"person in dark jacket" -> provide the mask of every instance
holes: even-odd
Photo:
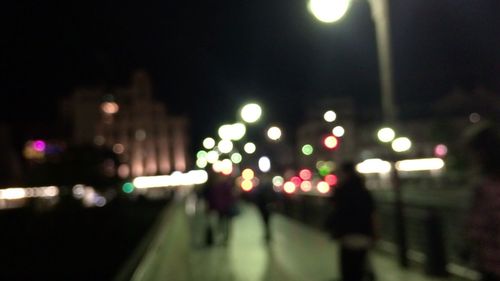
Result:
[[[367,276],[374,274],[370,271],[367,271],[367,254],[369,249],[372,245],[375,238],[374,216],[375,208],[373,199],[369,191],[366,189],[363,178],[356,172],[354,164],[349,162],[342,164],[340,171],[340,179],[339,184],[331,198],[333,210],[331,222],[332,224],[334,238],[338,240],[340,245],[340,265],[342,281],[360,281]]]

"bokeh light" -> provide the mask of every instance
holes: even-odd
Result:
[[[258,166],[261,172],[266,173],[270,171],[271,167],[271,163],[270,159],[266,156],[262,156],[264,157],[259,158],[258,162]]]
[[[233,148],[233,144],[232,141],[223,139],[224,140],[219,141],[218,145],[217,146],[218,150],[222,153],[229,153],[231,152]]]
[[[412,145],[411,141],[408,138],[404,137],[399,137],[394,140],[391,145],[393,150],[397,152],[404,152],[410,150],[410,149]]]
[[[324,140],[324,145],[329,149],[335,149],[338,145],[338,139],[334,136],[327,136]]]
[[[208,137],[203,140],[203,146],[204,148],[209,150],[210,149],[214,148],[216,143],[214,139],[209,137]]]
[[[312,190],[312,183],[309,181],[303,181],[300,185],[300,189],[304,192],[308,192]]]
[[[242,159],[242,155],[239,153],[233,153],[231,156],[231,160],[234,164],[238,164],[241,163]]]
[[[442,144],[438,144],[434,149],[434,152],[435,156],[440,157],[445,157],[447,155],[448,151],[448,149],[446,145]]]
[[[337,176],[332,174],[328,175],[326,175],[324,179],[324,181],[328,183],[331,186],[335,186],[337,184],[338,180]]]
[[[331,110],[329,110],[324,113],[323,117],[325,121],[330,123],[335,121],[337,116],[335,112]]]
[[[312,154],[314,151],[314,150],[313,146],[309,144],[306,144],[302,146],[302,150],[301,148],[303,154],[308,156]]]
[[[272,127],[271,127],[267,130],[267,134],[268,138],[275,141],[280,139],[282,134],[281,129],[275,126]]]
[[[381,129],[377,132],[377,136],[380,141],[385,143],[387,142],[391,142],[395,137],[395,132],[393,129],[386,127]]]
[[[254,178],[254,176],[255,174],[253,170],[249,168],[242,170],[242,178],[245,180],[252,180],[250,179]]]
[[[329,192],[330,192],[330,186],[327,182],[323,181],[321,181],[317,183],[317,188],[318,192],[323,193],[321,194],[325,194]]]
[[[341,126],[337,126],[332,129],[332,134],[337,137],[341,137],[344,136],[345,132],[345,129]]]
[[[295,192],[297,187],[296,186],[293,182],[287,181],[286,184],[285,182],[283,187],[284,191],[288,194],[291,194]]]
[[[348,9],[350,4],[350,0],[310,0],[308,6],[310,12],[320,21],[326,23],[331,23],[340,20],[344,16]]]
[[[101,104],[101,109],[104,113],[109,114],[114,114],[118,112],[119,111],[119,107],[117,103],[113,102],[105,102]]]
[[[217,151],[213,150],[207,153],[207,157],[206,158],[208,162],[209,163],[214,164],[219,158],[219,153]]]
[[[242,190],[247,191],[247,192],[252,190],[253,188],[253,184],[251,180],[244,180],[241,182],[241,186]]]
[[[130,182],[125,182],[127,183],[124,183],[122,187],[122,191],[126,193],[132,193],[134,189],[134,185]]]
[[[249,142],[244,145],[244,151],[248,154],[252,154],[256,151],[256,147],[254,143]]]
[[[208,162],[206,158],[198,158],[196,161],[196,166],[199,168],[204,169],[208,164]]]
[[[242,108],[240,113],[241,117],[245,122],[249,123],[253,123],[259,120],[261,116],[262,112],[261,108],[258,104],[252,103],[246,105]]]
[[[274,178],[273,176],[272,182],[274,186],[278,186],[278,187],[283,185],[284,183],[284,181],[283,177],[279,176],[275,176]]]
[[[307,169],[302,169],[299,173],[300,178],[306,181],[311,179],[312,178],[312,174],[311,170]]]
[[[302,181],[300,177],[296,176],[295,176],[291,178],[290,181],[291,182],[297,187],[300,186],[300,185]]]
[[[114,153],[118,154],[122,154],[123,153],[125,149],[123,145],[118,143],[114,145],[113,144],[113,149],[112,149]]]
[[[35,140],[33,143],[33,149],[36,151],[41,152],[45,151],[46,147],[46,145],[45,141],[41,140]]]

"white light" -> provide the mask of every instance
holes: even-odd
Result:
[[[323,181],[321,181],[317,183],[317,189],[320,193],[325,194],[329,192],[330,192],[330,186],[327,182]]]
[[[282,133],[279,127],[273,126],[268,129],[267,134],[268,138],[275,141],[279,139],[280,139]]]
[[[279,187],[283,185],[284,183],[284,178],[280,176],[276,176],[274,177],[273,177],[272,181],[273,185]]]
[[[269,172],[271,168],[271,162],[269,158],[265,156],[264,156],[259,159],[258,164],[260,170],[265,173]]]
[[[325,121],[330,123],[335,121],[336,119],[336,113],[334,111],[330,110],[326,112],[325,112],[323,117]]]
[[[310,0],[308,7],[311,13],[319,20],[326,23],[331,23],[337,21],[343,17],[349,7],[350,1],[348,0]]]
[[[379,130],[377,134],[378,139],[382,142],[391,142],[395,137],[395,133],[393,129],[387,127]]]
[[[423,158],[421,159],[412,159],[404,160],[396,162],[396,169],[400,171],[421,171],[438,170],[442,169],[445,165],[444,161],[442,159],[438,158]]]
[[[216,151],[212,151],[214,150],[207,152],[207,156],[206,158],[208,162],[209,163],[213,164],[214,163],[218,160],[219,156],[219,153]]]
[[[408,138],[404,137],[399,137],[401,138],[396,138],[392,143],[391,145],[393,150],[397,152],[402,152],[407,151],[411,148],[412,144],[410,140]]]
[[[228,153],[232,151],[233,147],[233,143],[229,140],[222,140],[218,143],[217,147],[221,153]]]
[[[244,151],[248,154],[253,154],[256,150],[256,145],[250,142],[244,145]]]
[[[224,140],[230,140],[231,138],[232,132],[232,125],[226,124],[219,127],[218,132],[219,137]]]
[[[391,165],[389,162],[381,160],[382,159],[368,159],[356,165],[356,170],[360,173],[364,174],[375,173],[385,174],[391,171]]]
[[[8,188],[6,189],[0,190],[0,199],[12,200],[17,199],[21,199],[26,197],[26,193],[24,188]]]
[[[231,140],[237,141],[241,139],[245,136],[246,132],[246,126],[242,123],[236,123],[231,126],[232,132],[231,136]]]
[[[202,169],[206,167],[208,163],[208,162],[206,158],[198,158],[196,161],[196,163],[197,167]]]
[[[261,117],[262,111],[261,107],[257,104],[253,103],[252,103],[245,105],[241,110],[241,117],[245,122],[249,123],[253,123],[255,122]]]
[[[141,189],[154,188],[161,187],[184,186],[194,185],[198,184],[202,184],[206,182],[208,178],[208,174],[203,170],[193,170],[186,173],[175,172],[170,175],[159,176],[143,177],[138,177],[133,180],[133,183],[136,188]]]
[[[215,140],[212,138],[208,137],[203,140],[203,145],[205,149],[211,149],[215,147]]]
[[[342,137],[345,133],[345,129],[341,126],[337,126],[333,128],[332,133],[334,136],[338,137]]]

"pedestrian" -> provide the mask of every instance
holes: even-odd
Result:
[[[270,242],[272,237],[271,232],[270,221],[272,212],[275,207],[277,197],[273,187],[272,181],[268,175],[263,175],[259,184],[254,191],[254,195],[255,203],[259,211],[264,227],[264,239],[266,242]]]
[[[375,228],[374,224],[375,208],[373,199],[371,193],[366,189],[363,178],[355,171],[355,165],[349,161],[340,165],[339,184],[335,190],[331,198],[332,208],[332,214],[330,220],[333,238],[338,240],[340,249],[339,257],[342,281],[360,281],[366,278],[374,279],[373,272],[368,267],[369,262],[368,257],[368,252],[375,240]]]
[[[211,178],[207,184],[204,193],[207,203],[207,222],[206,239],[208,246],[220,240],[223,245],[227,245],[230,237],[231,221],[233,216],[236,214],[237,204],[234,188],[233,181],[231,177],[215,173],[210,174]]]
[[[482,124],[474,127],[467,131],[467,145],[472,155],[474,164],[479,176],[474,192],[473,201],[468,220],[467,234],[469,239],[472,243],[473,256],[476,260],[478,268],[482,275],[482,281],[500,281],[500,146],[500,137],[498,133],[492,125],[484,122]]]

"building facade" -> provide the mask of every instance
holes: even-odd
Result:
[[[185,171],[189,165],[188,149],[189,141],[187,130],[188,123],[187,118],[168,116],[165,106],[153,98],[151,84],[148,74],[142,71],[133,74],[131,86],[109,90],[101,89],[78,89],[64,102],[63,107],[64,112],[71,124],[73,142],[78,145],[89,144],[108,147],[116,153],[121,163],[117,168],[117,172],[120,177],[125,178],[149,175],[168,174],[174,171]]]

